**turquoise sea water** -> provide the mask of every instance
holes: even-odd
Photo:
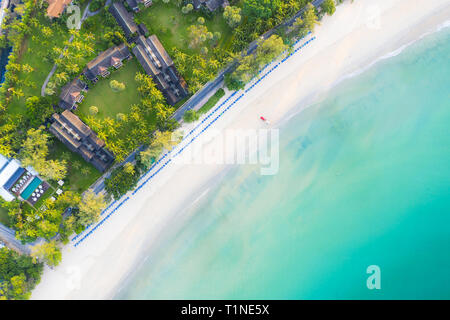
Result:
[[[383,299],[450,298],[450,30],[448,29],[426,38],[406,49],[400,55],[382,61],[364,73],[343,83],[331,91],[325,100],[298,114],[280,129],[280,172],[273,176],[261,176],[257,167],[239,167],[232,170],[196,207],[194,217],[183,228],[169,237],[167,243],[144,262],[115,298],[124,299],[331,299]],[[378,265],[381,271],[381,290],[368,290],[366,284],[368,265]]]

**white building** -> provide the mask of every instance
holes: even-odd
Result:
[[[36,177],[37,173],[33,168],[29,168],[25,169],[21,167],[20,162],[14,159],[10,159],[0,154],[0,195],[4,200],[8,201],[12,201],[17,197],[21,196],[25,190],[27,194],[33,191],[34,187],[38,181],[33,182],[34,178]],[[27,190],[28,185],[31,187]],[[29,195],[24,199],[28,199]],[[33,185],[29,185],[33,183]]]
[[[7,201],[11,201],[15,199],[15,196],[8,190],[9,188],[5,189],[9,180],[13,177],[20,167],[20,163],[16,160],[7,158],[0,154],[0,195],[3,199]]]

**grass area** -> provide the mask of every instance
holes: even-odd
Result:
[[[8,210],[6,208],[2,207],[0,207],[0,223],[7,226],[9,225],[9,221]]]
[[[42,14],[38,14],[36,18],[42,26],[50,27],[52,31],[52,35],[45,37],[43,36],[40,28],[33,27],[30,35],[25,38],[21,52],[20,65],[29,64],[34,70],[30,72],[22,71],[18,73],[18,80],[23,83],[22,88],[24,95],[19,99],[13,98],[8,108],[8,112],[14,114],[21,114],[25,112],[25,102],[28,97],[33,96],[40,96],[41,88],[54,63],[47,58],[50,50],[54,47],[61,47],[65,41],[69,39],[70,36],[66,28],[56,23],[51,23],[49,19]]]
[[[170,54],[173,46],[187,53],[200,53],[200,49],[193,49],[189,48],[189,41],[187,28],[191,25],[197,24],[197,18],[203,16],[201,12],[194,10],[187,14],[183,14],[180,8],[171,2],[166,4],[161,1],[141,11],[135,15],[137,22],[144,22],[151,34],[156,34],[163,45]],[[228,26],[221,13],[217,13],[211,18],[205,17],[205,24],[210,32],[221,32],[221,37],[217,45],[224,49],[228,49],[231,45],[232,35],[232,29]]]
[[[78,192],[83,192],[101,176],[101,172],[100,172],[90,164],[85,161],[79,154],[71,152],[65,145],[55,138],[50,148],[51,158],[60,160],[65,158],[68,162],[68,173],[65,182],[64,189],[66,189]]]
[[[138,85],[136,81],[134,80],[136,72],[139,71],[139,66],[137,60],[134,58],[125,62],[123,67],[118,70],[115,70],[107,79],[101,79],[94,85],[93,85],[85,95],[85,98],[76,111],[77,114],[86,116],[90,115],[89,108],[92,106],[96,106],[99,111],[95,117],[104,118],[108,117],[115,118],[117,113],[128,113],[131,105],[140,103],[140,98],[137,89]],[[113,91],[110,86],[110,80],[116,80],[126,85],[125,90],[118,92]]]
[[[221,88],[216,91],[216,92],[198,111],[198,113],[203,114],[207,112],[213,107],[217,104],[217,103],[225,94],[225,93],[224,89]]]
[[[34,207],[36,210],[40,210],[44,203],[44,201],[51,197],[51,196],[56,195],[55,193],[56,189],[55,188],[54,190],[52,185],[51,187],[44,192],[44,193],[38,200],[34,205]]]

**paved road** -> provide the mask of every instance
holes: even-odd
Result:
[[[231,65],[225,69],[226,70],[221,71],[219,75],[214,80],[209,82],[201,89],[195,94],[175,112],[171,117],[178,121],[182,120],[183,116],[185,112],[192,109],[196,109],[196,107],[201,107],[201,105],[198,105],[205,97],[212,93],[215,93],[219,88],[223,86],[224,80],[224,75],[231,70]]]
[[[6,226],[0,224],[0,240],[3,242],[10,248],[21,253],[21,254],[25,254],[29,255],[31,252],[31,244],[23,245],[20,241],[15,238],[15,231],[6,227]]]

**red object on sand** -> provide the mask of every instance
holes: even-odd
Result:
[[[266,121],[266,119],[265,118],[261,116],[260,119],[264,121]]]

